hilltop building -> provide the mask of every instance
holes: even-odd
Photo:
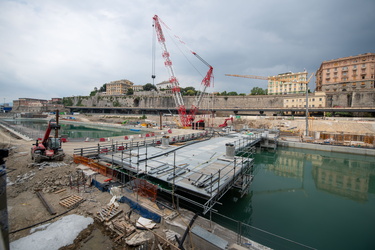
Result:
[[[133,88],[131,87],[135,84],[134,83],[128,80],[116,80],[118,81],[113,81],[109,83],[106,84],[106,94],[109,95],[122,95],[126,94],[129,88]]]
[[[159,90],[163,90],[172,89],[172,84],[168,81],[165,81],[161,82],[157,84],[156,85],[157,89]]]
[[[134,92],[143,91],[143,85],[134,85],[130,88],[132,88]]]
[[[365,90],[374,90],[375,86],[374,80],[375,70],[375,53],[365,53],[360,55],[341,58],[327,61],[323,61],[316,73],[316,91],[333,92],[342,92],[349,91],[349,92]]]
[[[64,109],[64,105],[62,103],[62,98],[53,98],[50,100],[39,99],[29,98],[20,98],[17,100],[13,100],[13,107],[12,111],[21,112],[25,112],[36,113],[53,111],[57,109],[61,109],[60,110]]]
[[[305,93],[306,91],[306,83],[299,83],[302,81],[306,81],[307,79],[308,72],[307,71],[303,71],[303,72],[294,73],[290,72],[279,74],[277,76],[273,76],[269,77],[268,84],[268,95],[281,95],[292,94]]]

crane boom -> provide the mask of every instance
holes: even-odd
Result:
[[[227,76],[239,77],[246,78],[256,79],[265,80],[272,80],[281,81],[285,81],[287,80],[283,80],[278,77],[271,76],[269,77],[264,76],[248,75],[231,74],[224,74]]]
[[[306,81],[298,81],[294,80],[282,79],[283,76],[278,77],[272,76],[268,77],[262,76],[251,75],[247,75],[229,74],[224,74],[227,76],[239,77],[246,78],[256,79],[265,80],[277,81],[284,82],[302,83],[308,83],[310,80],[312,76],[311,74],[310,78]]]
[[[178,107],[184,107],[184,103],[180,92],[179,82],[175,76],[174,71],[172,65],[172,61],[170,57],[170,55],[167,49],[165,41],[165,37],[159,21],[159,19],[157,15],[153,16],[154,24],[158,40],[163,50],[162,55],[165,60],[165,62],[164,63],[169,72],[170,76],[169,82],[170,82],[172,86],[172,90],[175,102],[176,103]]]
[[[165,60],[164,63],[169,72],[170,76],[169,82],[171,83],[172,87],[172,91],[175,103],[178,110],[181,122],[183,126],[187,127],[191,126],[192,121],[195,119],[195,114],[196,114],[202,100],[207,87],[211,86],[211,81],[213,78],[213,67],[204,60],[195,52],[191,51],[192,54],[209,67],[209,69],[201,83],[204,87],[203,91],[198,94],[195,100],[195,104],[193,104],[190,110],[190,114],[187,114],[183,99],[180,90],[179,83],[174,73],[172,65],[172,61],[170,57],[170,54],[167,49],[165,41],[165,37],[161,25],[161,23],[165,25],[156,14],[153,18],[154,22],[154,27],[156,31],[158,40],[160,44],[163,51],[162,55]]]

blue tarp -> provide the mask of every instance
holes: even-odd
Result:
[[[140,205],[140,204],[124,196],[123,196],[117,201],[123,203],[127,203],[130,207],[143,217],[149,219],[153,220],[154,222],[159,223],[161,222],[161,216],[148,210]],[[92,181],[92,185],[93,185],[103,192],[109,192],[109,185],[106,183],[103,184],[93,179]]]
[[[93,179],[91,184],[98,188],[100,191],[105,192],[109,192],[109,188],[107,187],[110,186],[106,183],[103,184]]]
[[[161,216],[148,210],[140,205],[139,203],[135,202],[128,198],[124,196],[122,196],[118,201],[122,203],[126,203],[133,209],[139,213],[142,217],[153,220],[154,222],[159,223],[161,222]]]

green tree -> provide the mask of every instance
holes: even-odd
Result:
[[[224,96],[228,94],[226,93],[228,92],[224,91],[219,94],[222,96]]]
[[[156,86],[150,83],[148,83],[143,86],[143,90],[146,91],[157,90]]]
[[[233,91],[229,92],[226,94],[232,96],[237,96],[238,95],[237,92]]]
[[[255,87],[251,89],[250,95],[266,95],[267,93],[267,89],[263,89],[259,87]]]
[[[126,95],[133,95],[134,94],[134,90],[132,88],[128,88],[127,91]]]
[[[190,96],[194,96],[195,95],[195,91],[194,91],[190,89],[186,91],[186,95]]]
[[[188,95],[192,96],[197,94],[197,92],[194,87],[193,87],[189,86],[191,87],[181,88],[180,90],[182,95]]]
[[[64,106],[73,106],[73,101],[71,97],[65,97],[64,96],[63,101]]]
[[[101,88],[100,86],[99,92],[106,92],[106,84],[103,84]]]

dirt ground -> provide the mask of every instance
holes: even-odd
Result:
[[[6,148],[10,149],[9,155],[6,159],[7,175],[8,180],[7,193],[7,197],[9,228],[9,238],[10,242],[17,240],[30,234],[30,228],[38,225],[56,221],[61,217],[54,218],[58,215],[76,214],[95,218],[101,209],[107,207],[112,197],[110,193],[106,192],[102,192],[97,188],[93,186],[90,187],[81,185],[77,187],[76,183],[81,174],[76,168],[80,165],[73,163],[73,149],[93,145],[97,145],[97,142],[68,142],[63,144],[63,149],[66,154],[64,161],[50,162],[46,161],[36,165],[31,159],[30,152],[31,145],[34,141],[26,141],[13,138],[11,134],[2,128],[0,128],[0,148]],[[72,245],[62,248],[65,249],[133,249],[130,247],[124,247],[124,238],[116,243],[114,241],[119,235],[107,230],[107,227],[95,220],[95,224],[91,226],[80,234]],[[157,210],[159,214],[167,215],[173,212],[167,208],[160,209],[152,202],[133,193],[126,193],[126,197],[131,197],[139,202],[142,206]],[[66,208],[59,204],[61,199],[71,195],[77,195],[86,200],[76,208],[70,211]],[[36,193],[38,191],[41,193],[50,205],[55,211],[56,215],[51,215],[43,205]],[[147,237],[151,239],[156,232],[162,238],[166,237],[165,228],[159,226]],[[122,210],[124,215],[131,211],[130,207],[124,203],[119,203],[119,209]],[[130,224],[134,225],[140,216],[135,213],[131,213],[131,216],[127,220]],[[92,177],[102,183],[108,178],[98,174]],[[132,235],[144,233],[138,230]],[[170,239],[171,243],[175,239]]]
[[[55,215],[50,215],[37,196],[35,191],[40,191],[55,210],[57,215],[65,212],[68,210],[59,204],[61,198],[74,194],[80,196],[86,200],[82,205],[66,214],[73,213],[88,216],[94,216],[99,209],[107,204],[112,197],[109,193],[100,191],[94,187],[84,188],[79,189],[71,183],[78,178],[77,169],[72,157],[73,149],[88,146],[90,142],[68,142],[63,144],[63,148],[67,155],[63,162],[53,162],[36,165],[31,161],[30,150],[32,142],[16,139],[1,127],[0,130],[0,148],[10,148],[10,154],[6,161],[8,181],[12,183],[7,188],[10,240],[14,241],[29,234],[29,228],[12,234],[12,232],[52,218]],[[336,132],[341,131],[348,133],[375,134],[375,121],[351,121],[336,119],[328,120],[320,119],[318,120],[309,120],[309,130],[314,131]],[[270,119],[263,117],[253,117],[237,119],[232,123],[227,123],[238,129],[246,127],[253,128],[276,128],[287,130],[303,131],[306,125],[305,119]],[[108,236],[100,232],[105,231],[96,225],[83,232],[76,243],[65,249],[90,249],[90,244],[99,244],[93,240],[101,239],[103,243],[103,249],[119,248],[119,246],[108,240]],[[76,120],[87,122],[103,122],[120,123],[125,117],[81,116]],[[224,118],[218,118],[211,122],[216,127],[224,122]],[[174,117],[163,117],[163,123],[170,124],[174,121]],[[126,213],[131,209],[125,204],[119,205]],[[159,117],[148,117],[152,121],[158,121]],[[96,237],[89,237],[93,234],[100,234],[102,238]],[[102,183],[104,177],[99,177]],[[57,193],[60,189],[65,191]]]

